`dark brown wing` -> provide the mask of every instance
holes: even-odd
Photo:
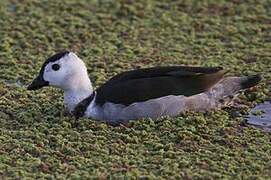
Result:
[[[110,102],[120,104],[127,105],[131,104],[135,102],[140,102],[169,95],[180,95],[189,96],[197,94],[203,92],[207,90],[219,81],[224,76],[225,72],[219,67],[212,68],[194,67],[174,66],[172,67],[163,67],[142,69],[125,72],[115,76],[99,88],[97,89],[97,93],[96,102],[101,105],[106,102]]]

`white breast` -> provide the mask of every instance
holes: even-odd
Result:
[[[64,104],[67,109],[71,112],[73,111],[77,104],[87,97],[93,92],[89,91],[65,91],[64,94]]]
[[[84,117],[87,117],[92,118],[98,120],[107,120],[105,119],[104,118],[104,109],[100,106],[95,103],[96,97],[96,93],[93,99],[87,108],[85,113]]]

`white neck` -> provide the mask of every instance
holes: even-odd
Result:
[[[65,90],[64,91],[64,102],[66,109],[67,107],[69,111],[72,112],[78,103],[89,96],[93,93],[93,88],[90,80],[88,76],[84,77],[78,78],[75,78],[70,82],[71,86]]]

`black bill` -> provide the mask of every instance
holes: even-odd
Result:
[[[42,76],[40,74],[39,76],[35,78],[31,84],[27,87],[27,90],[36,90],[41,88],[45,86],[48,86],[49,84],[49,82],[44,80]]]

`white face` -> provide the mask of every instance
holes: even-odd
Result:
[[[87,71],[84,63],[81,59],[77,57],[77,55],[71,52],[70,53],[66,55],[58,60],[54,62],[51,62],[46,65],[43,73],[43,77],[45,81],[49,82],[49,85],[53,86],[58,87],[65,90],[70,88],[71,87],[76,85],[76,81],[80,81],[80,76],[82,77],[87,76]]]

